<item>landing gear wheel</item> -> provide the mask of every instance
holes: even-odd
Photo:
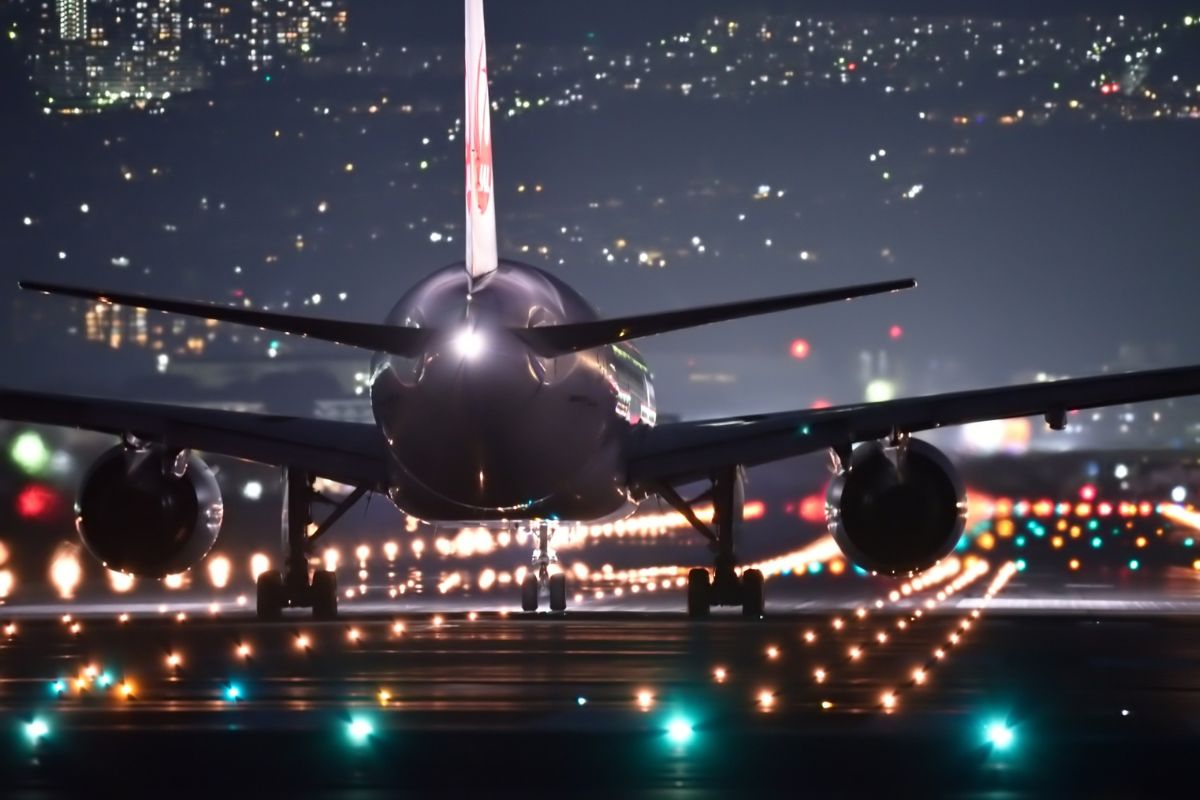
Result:
[[[764,612],[764,579],[761,571],[754,569],[745,569],[741,576],[743,595],[743,615],[749,617],[761,617]]]
[[[256,581],[256,609],[258,620],[279,620],[282,615],[282,609],[286,605],[284,583],[281,573],[276,570],[270,570],[260,573]]]
[[[558,573],[550,576],[548,581],[550,609],[553,612],[561,612],[566,610],[566,576],[562,573]]]
[[[311,599],[314,618],[320,620],[331,620],[337,618],[338,594],[336,576],[334,572],[326,570],[316,570],[313,575],[311,587]]]
[[[687,611],[690,618],[708,617],[710,610],[710,579],[708,570],[701,568],[692,568],[688,573],[687,596]]]
[[[537,610],[538,606],[538,593],[539,589],[537,576],[533,575],[527,575],[522,584],[522,609],[527,612],[532,612]]]

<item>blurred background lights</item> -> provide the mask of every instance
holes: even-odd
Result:
[[[13,440],[9,450],[12,461],[27,474],[32,475],[41,474],[49,464],[51,454],[42,437],[34,431],[24,431]]]
[[[49,575],[51,582],[56,588],[61,598],[66,599],[72,598],[83,577],[83,571],[79,555],[80,548],[76,545],[71,543],[63,543],[56,550],[51,561]]]
[[[270,561],[268,557],[261,553],[254,553],[250,559],[250,563],[251,579],[255,581],[263,573],[270,569]]]
[[[886,402],[895,398],[896,394],[896,386],[892,381],[882,378],[877,378],[870,381],[867,385],[865,391],[865,398],[866,402],[874,403],[879,402]]]
[[[129,592],[134,587],[136,580],[134,576],[130,574],[112,570],[108,570],[108,575],[109,585],[113,592],[121,594]]]
[[[207,565],[209,578],[210,582],[215,589],[224,589],[228,584],[231,576],[232,568],[230,560],[221,554],[210,558]]]

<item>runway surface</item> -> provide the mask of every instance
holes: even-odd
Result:
[[[975,796],[1130,796],[1192,780],[1200,722],[1200,622],[1168,604],[1194,602],[1159,579],[1134,605],[1095,610],[1007,611],[1002,600],[1036,599],[1042,584],[1068,598],[1092,592],[1094,601],[1120,602],[1117,589],[1066,589],[1050,575],[1033,578],[998,564],[987,571],[962,569],[898,597],[843,597],[822,610],[790,611],[799,582],[773,581],[778,609],[760,621],[724,614],[696,623],[678,613],[580,609],[563,616],[517,614],[486,608],[432,612],[358,613],[333,623],[315,623],[303,614],[265,625],[243,613],[134,609],[123,619],[111,607],[59,605],[55,616],[9,606],[0,652],[0,707],[8,743],[0,749],[0,783],[9,797],[42,797],[105,789],[170,791],[170,795],[211,794],[224,786],[268,795],[365,797],[463,793],[722,796],[762,786],[773,794]]]

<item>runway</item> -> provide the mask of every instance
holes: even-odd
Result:
[[[1000,604],[1019,581],[1028,595],[1041,583],[998,565],[974,576],[968,568],[902,596],[802,612],[779,609],[760,621],[725,614],[694,623],[679,613],[581,609],[563,616],[514,614],[505,610],[363,613],[320,625],[301,615],[263,625],[244,613],[157,612],[24,615],[9,607],[0,656],[0,714],[8,722],[0,769],[7,796],[44,796],[110,787],[204,794],[231,781],[259,793],[373,796],[481,791],[539,796],[545,793],[722,796],[759,786],[775,793],[927,795],[934,775],[941,795],[1137,795],[1190,776],[1200,701],[1200,625],[1191,617],[1142,608],[1138,613],[1009,613]]]

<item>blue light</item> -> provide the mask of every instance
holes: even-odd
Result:
[[[1018,571],[1024,571],[1027,567],[1027,562],[1023,559],[1018,559],[1016,562],[1016,566]]]
[[[855,573],[861,576],[868,576],[869,572],[863,568],[855,564],[853,568]]]
[[[101,673],[97,678],[98,685],[102,687],[107,687],[111,686],[113,679],[109,672],[106,671]]]
[[[1097,519],[1091,519],[1088,524],[1088,529],[1093,531],[1098,529],[1099,523]]]
[[[1195,543],[1193,537],[1188,537],[1183,541],[1183,545],[1189,548],[1193,547]]]
[[[1015,546],[1019,548],[1023,548],[1026,544],[1026,540],[1024,536],[1017,536],[1014,541]]]
[[[51,684],[51,688],[54,693],[58,695],[63,695],[66,691],[66,684],[64,680],[58,679]]]
[[[808,564],[808,572],[811,574],[818,574],[822,572],[823,568],[823,564],[818,561],[813,561]]]
[[[1004,723],[1000,722],[993,722],[986,727],[985,732],[987,740],[997,749],[1003,750],[1009,748],[1013,743],[1015,739],[1015,735],[1012,729]]]
[[[1129,568],[1132,570],[1138,570],[1140,566],[1140,563],[1136,558],[1129,561]]]
[[[225,690],[225,696],[228,701],[235,701],[241,699],[242,693],[239,685],[235,683],[230,683]]]
[[[690,722],[682,718],[675,718],[668,724],[666,732],[669,739],[676,744],[684,744],[691,740],[694,734],[694,728]]]
[[[1095,549],[1099,549],[1102,545],[1103,541],[1102,541],[1101,537],[1097,536],[1092,538],[1091,542],[1091,546]]]

